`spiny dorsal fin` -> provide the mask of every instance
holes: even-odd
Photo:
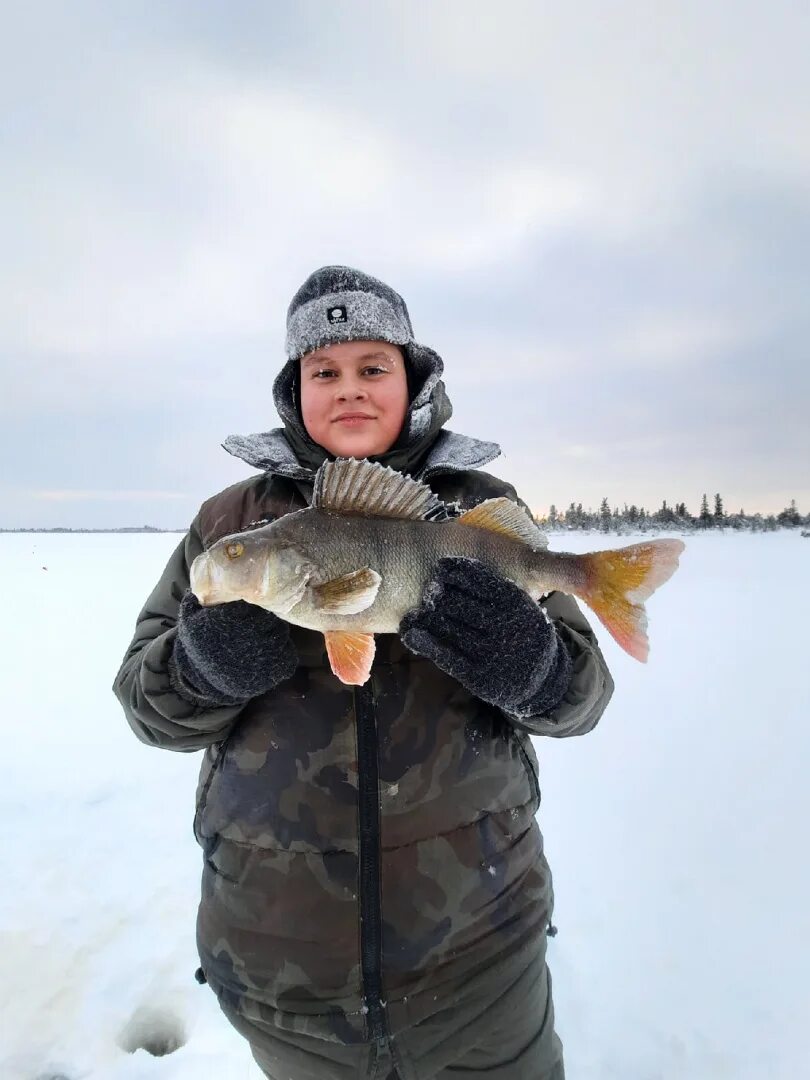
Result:
[[[312,507],[337,513],[405,519],[421,520],[439,512],[444,505],[426,485],[379,463],[372,463],[366,459],[340,458],[332,462],[325,462],[320,468],[315,478]]]
[[[466,525],[501,534],[520,541],[535,550],[547,548],[548,540],[524,509],[504,496],[486,500],[463,514],[457,519],[460,524]]]

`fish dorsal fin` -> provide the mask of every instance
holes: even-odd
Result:
[[[375,642],[374,635],[349,631],[326,631],[324,635],[330,665],[333,672],[340,681],[348,685],[362,685],[368,681],[375,653]]]
[[[500,497],[486,500],[464,513],[457,520],[461,524],[501,534],[524,543],[535,550],[548,548],[548,540],[525,510],[508,498]]]
[[[444,505],[426,485],[379,463],[373,463],[365,459],[340,458],[321,465],[315,478],[312,507],[337,513],[404,519],[422,520],[440,512]]]

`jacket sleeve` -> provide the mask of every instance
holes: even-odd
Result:
[[[513,724],[536,735],[563,737],[586,734],[594,728],[612,696],[614,684],[606,663],[590,625],[572,596],[559,592],[552,592],[542,603],[571,653],[573,665],[570,685],[560,704],[547,715],[533,718],[510,719]]]
[[[177,679],[170,677],[170,660],[176,635],[176,625],[180,602],[189,585],[189,570],[194,558],[204,549],[196,519],[186,536],[171,556],[161,577],[138,616],[134,636],[113,684],[113,691],[121,702],[128,722],[140,740],[148,744],[179,751],[195,751],[225,738],[243,705],[212,708],[202,707],[178,692]]]
[[[614,683],[591,626],[573,597],[568,594],[554,591],[541,602],[566,644],[573,660],[571,682],[562,702],[545,716],[518,719],[508,716],[513,724],[536,735],[563,737],[586,734],[594,728],[605,710],[614,690]],[[510,495],[529,515],[533,516],[527,504],[511,488]]]

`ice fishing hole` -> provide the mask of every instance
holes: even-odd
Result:
[[[141,1049],[155,1057],[160,1057],[173,1053],[185,1044],[187,1036],[184,1022],[172,1013],[148,1007],[141,1007],[135,1012],[118,1037],[118,1044],[121,1049],[132,1054]]]

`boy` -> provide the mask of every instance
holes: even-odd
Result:
[[[208,981],[228,1018],[249,1041],[254,1057],[270,1080],[428,1080],[433,1077],[499,1080],[562,1080],[562,1047],[556,1035],[545,950],[553,890],[535,817],[540,802],[536,758],[528,733],[562,736],[586,733],[596,724],[612,693],[611,678],[589,625],[570,596],[552,592],[541,608],[516,586],[473,560],[441,559],[420,608],[408,613],[397,635],[379,635],[371,679],[363,687],[344,687],[330,672],[322,637],[241,601],[202,608],[188,589],[190,563],[218,538],[308,506],[318,465],[331,456],[369,457],[424,481],[447,503],[466,509],[489,497],[518,497],[509,485],[479,470],[500,448],[444,429],[451,412],[438,354],[415,342],[405,302],[391,287],[354,269],[332,266],[313,273],[293,298],[287,318],[287,361],[274,383],[274,399],[285,428],[227,441],[224,447],[262,472],[206,500],[139,616],[135,636],[114,685],[133,730],[145,742],[176,750],[204,749],[194,828],[205,859],[197,931],[201,981]]]

